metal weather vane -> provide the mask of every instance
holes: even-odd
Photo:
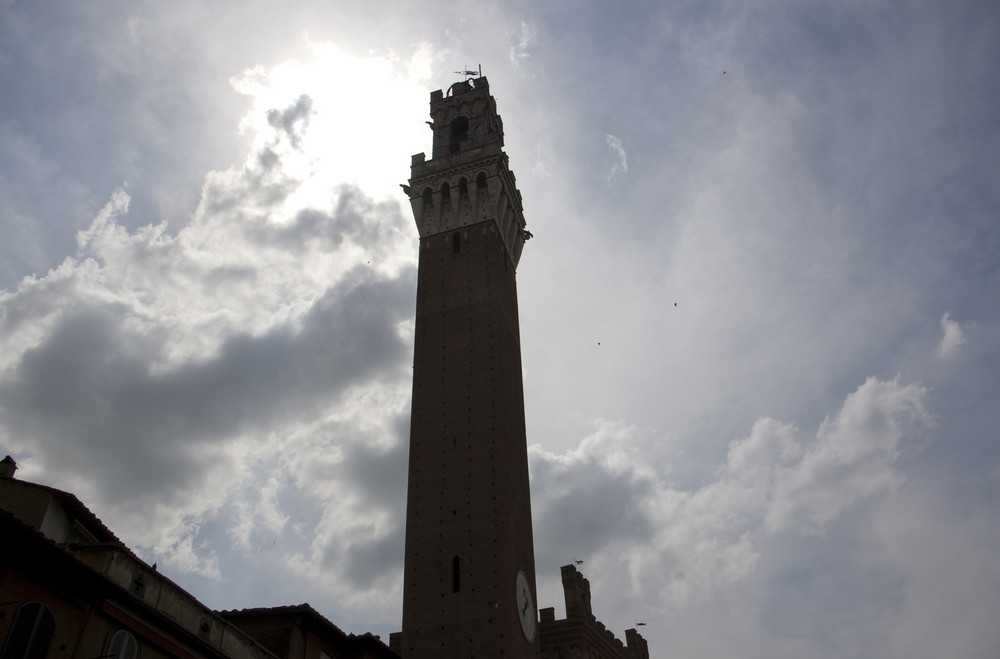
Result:
[[[454,71],[455,74],[463,74],[466,78],[473,77],[482,77],[481,64],[479,65],[478,71],[474,70],[470,70],[463,67],[463,70],[459,71]]]

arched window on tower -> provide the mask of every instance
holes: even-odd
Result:
[[[457,555],[453,557],[452,564],[452,588],[454,594],[460,592],[460,559]]]
[[[450,185],[446,182],[441,185],[440,192],[441,204],[442,208],[447,208],[450,203]]]
[[[425,208],[433,206],[433,193],[431,188],[428,187],[423,190],[422,194],[422,198],[424,203]]]
[[[460,150],[462,141],[468,138],[469,123],[467,118],[463,116],[459,116],[452,121],[449,127],[449,149],[451,153],[456,153]]]
[[[460,199],[468,196],[468,183],[465,177],[461,177],[459,181],[458,186]]]
[[[487,188],[487,178],[485,172],[481,172],[477,175],[476,180],[477,188],[482,189]]]

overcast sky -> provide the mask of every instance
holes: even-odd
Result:
[[[430,150],[428,95],[481,64],[499,106],[530,232],[518,275],[539,603],[564,615],[558,567],[577,559],[592,584],[595,614],[617,634],[643,620],[653,656],[687,659],[727,656],[771,659],[997,657],[1000,642],[1000,4],[986,1],[380,2],[233,3],[0,0],[0,452],[16,458],[19,477],[74,492],[142,557],[214,609],[310,603],[348,632],[399,630],[417,233],[402,191],[412,154]]]

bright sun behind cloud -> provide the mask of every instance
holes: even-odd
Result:
[[[327,42],[310,44],[305,58],[288,60],[272,68],[256,67],[230,79],[234,89],[253,98],[251,109],[241,124],[241,131],[251,131],[258,136],[255,151],[271,147],[281,155],[284,173],[303,182],[286,201],[286,209],[293,210],[309,207],[326,208],[331,200],[331,187],[345,182],[355,185],[376,200],[399,192],[397,186],[407,178],[407,162],[398,158],[402,144],[415,153],[428,147],[430,132],[423,123],[413,119],[427,114],[428,77],[435,54],[428,45],[420,45],[408,62],[389,56],[355,57]],[[276,144],[263,144],[272,134],[267,125],[283,119],[274,114],[274,109],[294,106],[300,100],[303,114],[287,124],[288,139]]]

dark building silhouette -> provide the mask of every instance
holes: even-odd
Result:
[[[422,153],[413,156],[407,191],[420,237],[404,578],[403,631],[391,636],[390,645],[406,659],[449,657],[567,657],[649,659],[645,641],[635,629],[626,630],[627,647],[595,619],[590,607],[589,582],[571,565],[562,568],[568,618],[556,622],[553,609],[543,609],[540,625],[535,605],[535,581],[515,270],[529,233],[525,227],[520,194],[503,150],[503,125],[485,77],[477,77],[431,93],[432,159]]]
[[[503,147],[503,126],[485,76],[431,93],[433,152],[430,161],[422,154],[413,155],[408,193],[420,237],[407,510],[402,634],[393,641],[407,659],[447,657],[538,657],[535,581],[515,272],[527,234],[518,190]]]
[[[313,659],[399,659],[378,637],[371,634],[356,635],[347,634],[308,604],[299,605],[224,611],[218,613],[222,618],[240,629],[277,657]]]
[[[572,565],[566,565],[561,568],[566,614],[566,619],[556,620],[552,606],[540,610],[541,659],[571,659],[579,657],[610,659],[650,659],[646,640],[633,628],[626,630],[626,644],[624,644],[593,615],[591,604],[590,582]]]
[[[397,655],[375,636],[346,634],[306,605],[239,611],[214,612],[139,558],[112,533],[82,502],[70,493],[13,478],[16,465],[9,456],[0,463],[0,659],[95,659],[398,659]]]

